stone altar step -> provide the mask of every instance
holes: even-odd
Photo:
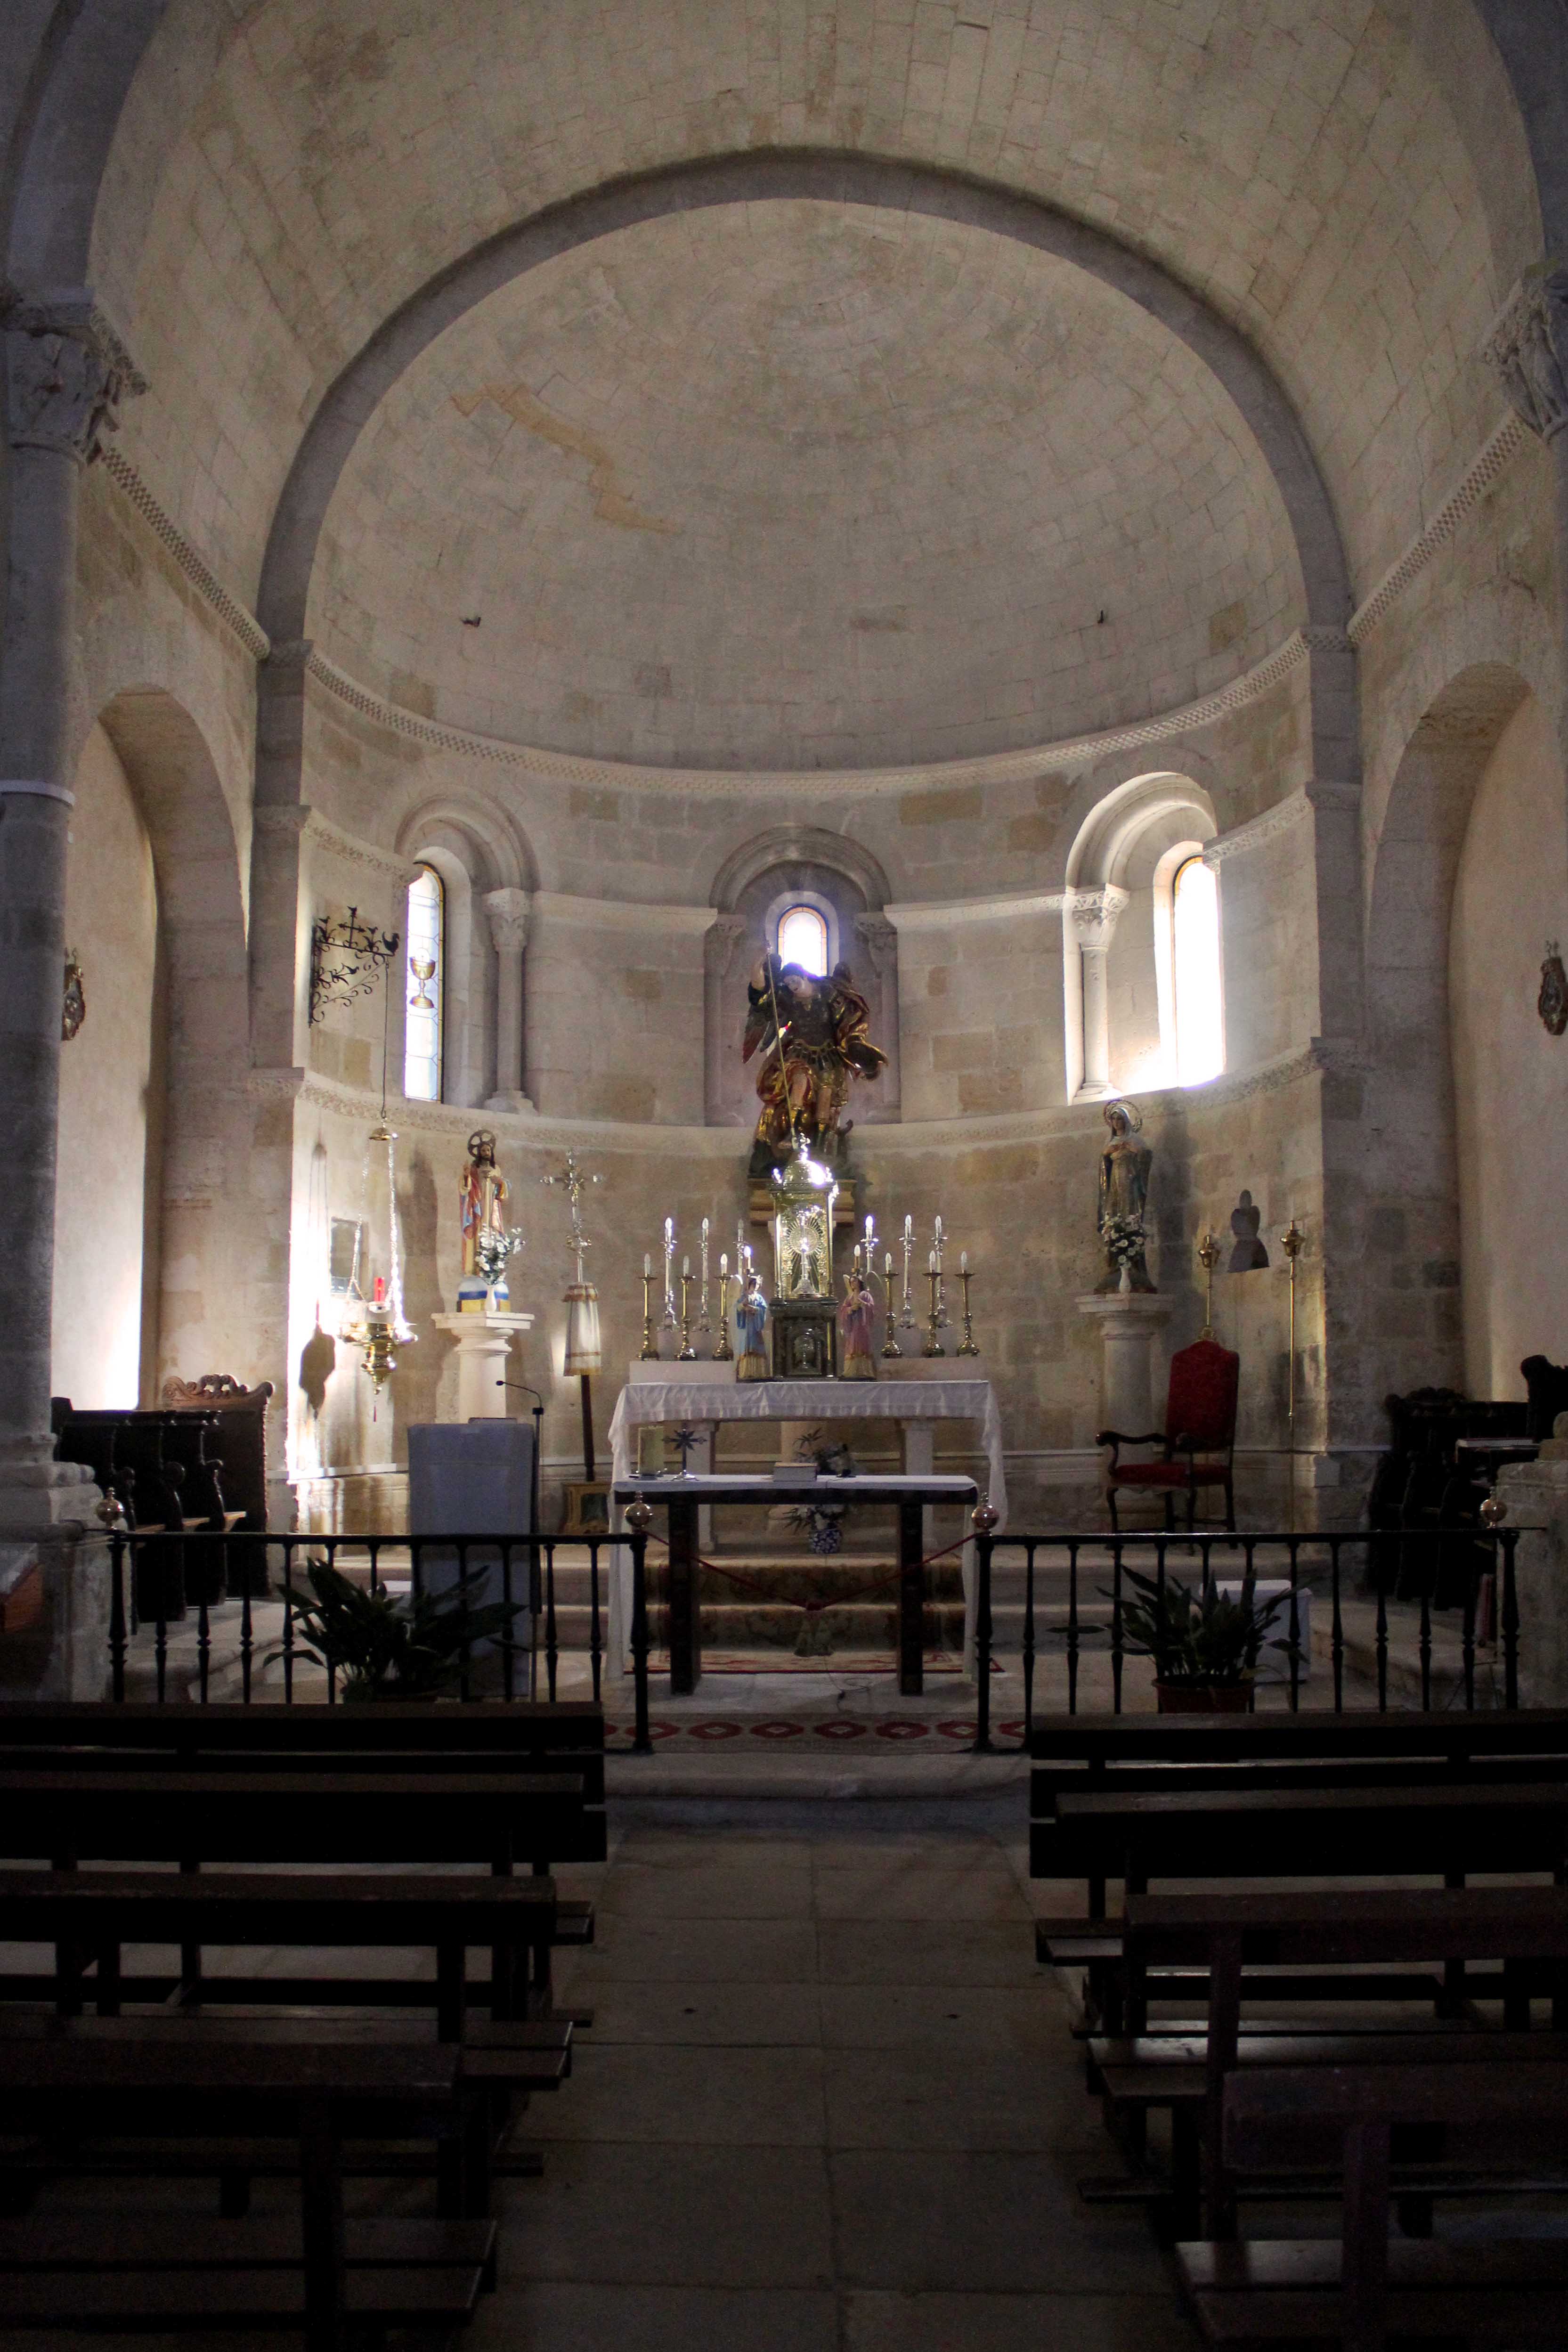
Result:
[[[832,1652],[890,1653],[895,1647],[898,1614],[894,1607],[850,1604],[828,1608],[813,1617],[789,1607],[703,1605],[698,1612],[704,1649],[732,1654],[795,1651],[803,1639],[824,1635]],[[960,1601],[928,1603],[924,1612],[923,1646],[930,1650],[962,1651],[965,1611]],[[662,1605],[649,1606],[650,1640],[661,1652],[668,1647],[668,1611]]]

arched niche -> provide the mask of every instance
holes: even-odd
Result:
[[[458,1106],[525,1108],[526,1019],[524,965],[535,877],[532,850],[504,809],[465,795],[445,794],[419,801],[403,818],[395,837],[400,856],[430,866],[441,877],[445,901],[445,997],[443,1017],[443,1099]],[[397,1052],[401,1066],[403,989],[397,1010]]]
[[[1099,1100],[1136,1086],[1155,1087],[1176,1083],[1174,992],[1170,952],[1171,885],[1182,854],[1200,850],[1218,832],[1212,798],[1205,788],[1183,773],[1161,772],[1135,777],[1115,786],[1093,804],[1081,824],[1067,857],[1062,934],[1066,1092],[1069,1102]]]
[[[755,1067],[740,1061],[750,976],[762,954],[771,947],[779,914],[799,900],[818,908],[829,925],[831,953],[849,966],[873,1010],[873,1036],[889,1056],[876,1082],[852,1089],[848,1117],[871,1125],[900,1118],[897,934],[883,911],[891,894],[885,872],[864,846],[823,828],[802,826],[773,830],[745,842],[721,866],[709,896],[716,917],[705,940],[705,1115],[708,1125],[750,1125],[756,1119]]]
[[[1561,755],[1528,683],[1506,662],[1482,662],[1459,670],[1433,698],[1411,735],[1395,774],[1373,863],[1365,944],[1372,1079],[1364,1093],[1364,1221],[1360,1267],[1375,1394],[1432,1381],[1485,1394],[1522,1396],[1517,1361],[1527,1351],[1568,1357],[1568,1295],[1558,1297],[1544,1171],[1559,1157],[1563,1045],[1548,1036],[1534,1009],[1543,953],[1568,892],[1568,839]]]
[[[222,785],[205,738],[186,709],[162,686],[120,690],[104,706],[83,758],[103,768],[105,752],[124,779],[150,850],[156,898],[156,946],[144,1113],[141,1377],[141,1402],[153,1402],[165,1377],[226,1369],[246,1381],[262,1372],[246,1316],[244,1203],[248,1107],[235,1097],[236,1078],[249,1064],[247,942],[239,853]],[[143,983],[134,958],[117,991],[131,1000]],[[70,1276],[57,1294],[57,1329],[69,1316]],[[68,1170],[61,1171],[67,1221],[72,1213]],[[92,952],[85,939],[75,942],[87,964]],[[100,1158],[113,1148],[99,1139]]]

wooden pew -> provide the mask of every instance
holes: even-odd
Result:
[[[56,2003],[62,2014],[79,2014],[84,2000],[84,1963],[97,1961],[92,1994],[99,2014],[118,2014],[125,1999],[176,1998],[186,2004],[203,2000],[203,1947],[284,1946],[427,1949],[435,1958],[434,1986],[395,1978],[386,1987],[402,2007],[434,1999],[440,2039],[462,2039],[467,2003],[466,1953],[470,1945],[487,1944],[504,1956],[499,1979],[490,1986],[492,2018],[510,2019],[525,2000],[530,1955],[537,1982],[554,1924],[555,1893],[551,1880],[426,1874],[419,1878],[367,1872],[331,1875],[0,1871],[0,1938],[57,1947]],[[186,1956],[173,1988],[124,1983],[120,1965],[125,1944],[172,1945]],[[331,1977],[298,1982],[265,1977],[228,1980],[225,1996],[253,2003],[301,1998],[329,2004],[338,1987]]]
[[[6,2280],[5,2324],[37,2326],[124,2326],[205,2328],[255,2325],[304,2328],[308,2352],[343,2352],[350,2316],[412,2326],[467,2315],[480,2289],[479,2269],[380,2270],[349,2278],[340,2166],[345,2135],[456,2138],[471,2158],[464,2194],[473,2218],[483,2218],[488,2200],[483,2093],[464,2083],[461,2051],[436,2043],[282,2045],[201,2037],[183,2028],[161,2034],[121,2031],[129,2021],[111,2021],[108,2031],[72,2026],[27,2039],[0,2039],[0,2116],[6,2128],[67,2139],[122,2128],[176,2135],[216,2127],[297,2137],[300,2184],[300,2271],[173,2273],[133,2265],[115,2274],[26,2273]]]
[[[1524,2242],[1463,2248],[1437,2242],[1389,2243],[1390,2132],[1398,2125],[1542,2131],[1568,2151],[1568,2057],[1509,2057],[1490,2063],[1259,2068],[1233,2073],[1225,2083],[1222,2146],[1227,2165],[1256,2170],[1288,2165],[1304,2136],[1326,2129],[1342,2135],[1345,2222],[1340,2246],[1301,2241],[1182,2245],[1177,2259],[1207,2341],[1241,2352],[1241,2347],[1286,2343],[1345,2347],[1345,2352],[1382,2352],[1396,2334],[1474,2347],[1563,2346],[1568,2244]]]
[[[1173,2142],[1185,2167],[1199,2135],[1204,2150],[1204,2189],[1213,2236],[1232,2234],[1235,2212],[1220,2167],[1218,2119],[1223,2084],[1240,2062],[1245,1969],[1351,1969],[1361,1999],[1377,1999],[1375,1970],[1392,1964],[1440,1963],[1446,1969],[1484,1958],[1503,1963],[1504,2023],[1514,2041],[1530,2028],[1528,1963],[1545,1969],[1557,2035],[1568,2033],[1568,1887],[1553,1886],[1465,1889],[1361,1889],[1258,1894],[1129,1895],[1125,1933],[1129,2034],[1091,2042],[1092,2063],[1112,2107],[1143,2114],[1156,2105],[1173,2111]],[[1205,2036],[1165,2038],[1147,2032],[1148,1975],[1159,1963],[1196,1965],[1207,1979],[1208,2011]],[[1496,2034],[1461,2030],[1457,2021],[1440,2042],[1445,2061],[1460,2063],[1489,2053]],[[1403,2051],[1380,2032],[1378,2057],[1422,2063],[1435,2053],[1430,2033],[1404,2037]],[[1336,2031],[1322,2036],[1313,2063],[1339,2063],[1349,2057],[1348,2037]],[[1313,2028],[1298,2020],[1291,2026],[1293,2061],[1306,2063]],[[1277,2037],[1248,2050],[1249,2063],[1280,2063]],[[1322,1979],[1308,1979],[1309,1998],[1322,1999]],[[1177,2200],[1191,2210],[1178,2179]]]
[[[1390,1776],[1407,1786],[1462,1777],[1549,1777],[1544,1766],[1568,1767],[1568,1709],[1444,1713],[1354,1711],[1341,1715],[1316,1709],[1223,1717],[1053,1716],[1038,1720],[1031,1733],[1030,1816],[1035,1821],[1052,1819],[1059,1796],[1113,1788],[1129,1793],[1225,1783],[1257,1787],[1389,1785]],[[1090,1917],[1104,1916],[1104,1886],[1091,1888]],[[1531,1759],[1544,1769],[1531,1776]]]
[[[110,1764],[118,1770],[163,1771],[172,1767],[212,1773],[393,1771],[405,1776],[471,1771],[565,1775],[581,1783],[581,1820],[573,1829],[570,1852],[557,1849],[549,1816],[530,1815],[530,1842],[517,1858],[542,1876],[561,1861],[602,1860],[606,1852],[602,1709],[596,1702],[505,1703],[482,1701],[430,1706],[302,1704],[287,1707],[230,1704],[20,1704],[0,1710],[0,1768],[66,1771]],[[591,1903],[558,1899],[555,1943],[559,1948],[591,1945],[595,1928]],[[546,2001],[549,2000],[549,1969],[543,1977]]]

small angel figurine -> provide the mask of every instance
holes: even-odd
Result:
[[[858,1265],[844,1276],[845,1296],[836,1312],[841,1339],[840,1377],[846,1380],[873,1380],[877,1375],[873,1346],[875,1301],[865,1275]]]
[[[735,1318],[739,1349],[736,1365],[736,1380],[748,1381],[767,1379],[769,1375],[764,1339],[768,1310],[760,1277],[754,1267],[747,1266],[745,1287],[736,1305]]]

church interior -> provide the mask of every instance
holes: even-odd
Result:
[[[132,2333],[359,2345],[926,2352],[1568,2342],[1568,1255],[1558,1232],[1568,1114],[1568,0],[9,0],[0,14],[0,527],[7,548],[0,692],[0,2346]]]

